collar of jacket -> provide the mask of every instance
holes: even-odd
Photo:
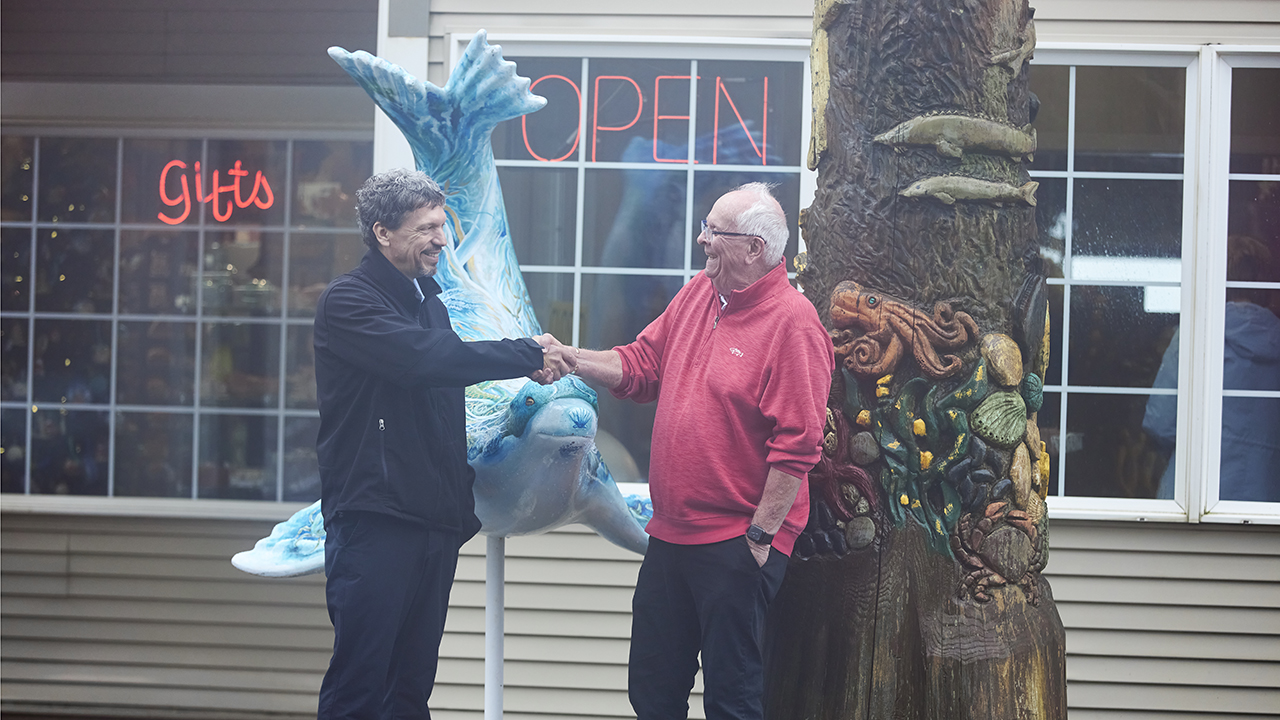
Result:
[[[377,249],[368,249],[360,264],[374,283],[388,291],[397,302],[411,315],[415,314],[419,303],[418,296],[413,287],[413,282],[407,278]],[[441,293],[441,288],[432,277],[424,276],[416,281],[426,299]]]
[[[744,289],[731,291],[727,299],[725,310],[748,308],[760,303],[791,287],[787,275],[785,261],[780,263],[771,270],[767,274]],[[712,292],[717,298],[715,303],[719,304],[718,294],[712,285]]]

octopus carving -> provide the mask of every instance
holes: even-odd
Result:
[[[976,324],[968,313],[953,310],[948,302],[936,302],[931,315],[898,300],[886,297],[851,281],[844,281],[837,285],[831,296],[830,320],[836,329],[831,333],[836,349],[836,356],[850,371],[863,376],[879,376],[891,371],[901,359],[908,345],[923,372],[931,378],[940,379],[953,375],[961,369],[962,361],[958,356],[939,352],[960,348],[979,334]]]

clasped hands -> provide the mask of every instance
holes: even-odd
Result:
[[[566,375],[576,371],[578,352],[575,348],[561,344],[552,334],[547,333],[533,338],[543,349],[543,368],[530,374],[530,379],[543,385],[554,383]]]

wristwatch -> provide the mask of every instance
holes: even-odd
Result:
[[[765,532],[759,525],[751,524],[745,533],[747,538],[752,542],[762,545],[771,545],[774,535]]]

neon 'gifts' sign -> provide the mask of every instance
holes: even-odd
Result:
[[[159,198],[164,205],[175,209],[181,206],[181,213],[175,217],[166,215],[163,211],[158,214],[158,219],[169,225],[176,225],[183,222],[190,216],[193,202],[210,203],[214,220],[227,223],[236,208],[244,209],[253,206],[266,210],[274,204],[274,194],[267,179],[260,170],[255,172],[251,187],[248,181],[249,171],[242,168],[242,162],[238,160],[225,173],[228,183],[223,185],[218,169],[212,172],[207,196],[204,190],[204,179],[199,160],[194,163],[192,169],[194,184],[189,180],[186,163],[180,160],[173,160],[164,166],[159,178]]]

